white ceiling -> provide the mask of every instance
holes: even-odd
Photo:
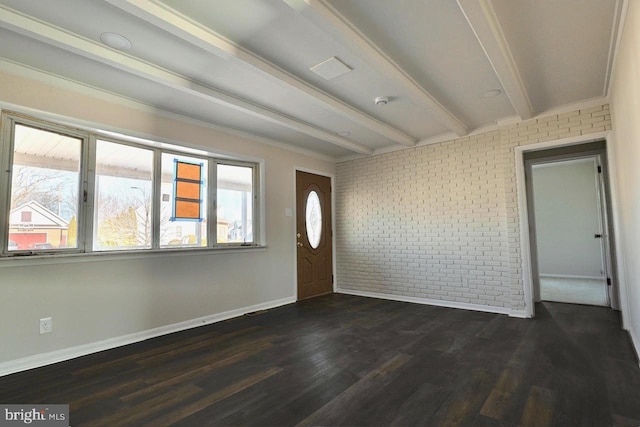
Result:
[[[546,110],[606,96],[622,0],[155,0],[0,0],[0,60],[17,63],[182,115],[242,131],[287,145],[337,159],[355,154],[366,155],[450,135],[461,136],[502,119],[517,117],[526,119]],[[353,70],[328,82],[312,72],[309,68],[335,56]],[[127,51],[114,50],[100,42],[101,33],[118,32],[130,40],[133,47]],[[391,97],[387,106],[375,106],[374,99],[379,96]],[[484,98],[480,95],[495,88],[502,92],[494,98]]]

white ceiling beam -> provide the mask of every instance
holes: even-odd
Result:
[[[185,77],[129,55],[106,47],[101,44],[75,34],[71,33],[10,9],[0,6],[0,27],[4,28],[43,42],[135,75],[189,95],[198,97],[206,100],[280,125],[361,154],[370,154],[374,151],[370,148],[312,125],[242,99],[195,82]]]
[[[105,0],[111,4],[169,33],[218,56],[228,59],[234,59],[246,66],[247,64],[267,78],[283,83],[297,90],[319,102],[326,108],[358,124],[390,139],[397,143],[408,146],[414,146],[417,140],[403,132],[384,123],[345,103],[286,71],[272,63],[208,28],[181,14],[165,4],[151,0]]]
[[[504,89],[514,109],[523,121],[533,117],[533,110],[526,90],[517,66],[509,48],[508,44],[490,0],[457,0],[459,6],[485,53]]]
[[[400,84],[407,90],[412,101],[419,105],[426,106],[432,113],[435,119],[459,136],[465,136],[468,132],[468,126],[441,104],[436,97],[431,94],[350,22],[334,8],[324,0],[282,0],[328,34],[337,37],[338,41],[350,47],[353,53],[358,56],[366,63],[370,65],[384,76]]]

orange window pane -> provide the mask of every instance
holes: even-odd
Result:
[[[201,166],[199,165],[192,164],[180,162],[177,162],[176,179],[185,179],[199,181],[201,180]]]
[[[176,184],[176,197],[180,198],[184,198],[198,200],[200,199],[200,194],[201,188],[200,184],[196,183],[178,181]]]
[[[198,202],[185,201],[177,200],[175,207],[175,215],[177,218],[200,219],[200,203]]]

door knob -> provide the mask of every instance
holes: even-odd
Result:
[[[602,238],[602,234],[596,234],[595,233],[594,238]]]

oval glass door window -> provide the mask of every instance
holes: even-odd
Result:
[[[309,242],[313,249],[316,249],[319,245],[321,237],[322,225],[322,216],[321,207],[318,195],[315,191],[311,191],[307,197],[305,215],[306,232]]]

